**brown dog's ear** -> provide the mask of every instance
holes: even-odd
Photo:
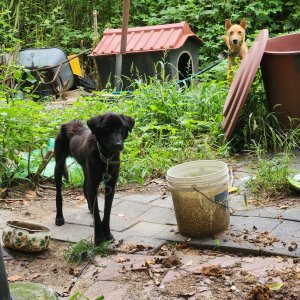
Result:
[[[228,30],[229,30],[229,29],[232,25],[231,21],[228,19],[226,19],[225,22],[225,29]]]
[[[134,118],[127,116],[122,114],[121,116],[123,120],[124,120],[128,127],[129,132],[131,132],[134,126],[135,122]]]
[[[245,30],[246,30],[246,18],[243,18],[240,23],[239,25]]]
[[[87,121],[87,125],[92,132],[94,134],[97,130],[98,126],[99,128],[99,124],[100,124],[102,119],[101,116],[96,116],[98,117],[94,117],[88,120]]]

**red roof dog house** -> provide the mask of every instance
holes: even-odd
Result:
[[[202,42],[200,38],[192,32],[189,26],[185,21],[180,23],[130,28],[128,28],[127,38],[126,53],[123,57],[122,76],[123,89],[128,88],[134,79],[141,77],[144,79],[153,76],[157,73],[157,64],[160,60],[165,62],[165,75],[173,79],[181,80],[198,71],[198,54],[200,46]],[[106,29],[101,40],[90,56],[95,58],[102,88],[106,88],[107,86],[114,87],[114,79],[116,60],[116,55],[120,54],[121,33],[121,29]]]

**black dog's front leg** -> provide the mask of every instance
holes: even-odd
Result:
[[[105,200],[104,209],[103,226],[105,238],[107,240],[114,240],[114,238],[110,231],[110,219],[111,209],[113,201],[115,190],[116,181],[113,179],[112,179],[107,182],[105,182]]]
[[[98,186],[100,182],[100,178],[94,174],[89,174],[92,175],[87,181],[87,192],[88,202],[91,208],[91,211],[93,215],[94,223],[94,243],[97,245],[102,243],[105,239],[104,231],[99,212],[97,196],[97,192]]]

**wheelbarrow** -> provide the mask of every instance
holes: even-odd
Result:
[[[37,81],[34,87],[34,92],[42,97],[53,95],[60,95],[64,98],[65,92],[73,88],[75,84],[75,78],[69,62],[79,56],[91,50],[90,49],[68,58],[62,49],[58,48],[33,48],[20,51],[18,59],[18,64],[31,71],[33,75],[37,80]]]

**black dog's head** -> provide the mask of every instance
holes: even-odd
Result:
[[[110,152],[118,152],[123,150],[124,146],[124,141],[127,137],[129,132],[131,132],[135,122],[133,118],[122,114],[112,113],[114,112],[109,112],[102,115],[97,116],[92,118],[87,121],[87,124],[90,129],[92,133],[96,138],[99,144],[106,150]]]

